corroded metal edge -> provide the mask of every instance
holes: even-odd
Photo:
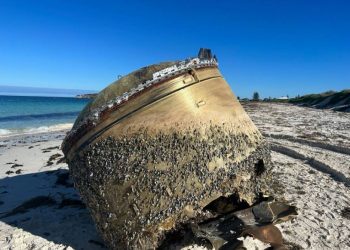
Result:
[[[81,139],[89,135],[93,134],[89,140],[90,142],[100,134],[114,124],[127,117],[146,106],[151,104],[175,92],[192,85],[211,78],[222,77],[219,71],[217,70],[206,76],[201,72],[212,69],[218,69],[214,66],[208,66],[206,67],[202,67],[196,70],[194,69],[190,69],[177,75],[170,76],[137,93],[121,103],[117,103],[111,106],[107,106],[101,111],[97,120],[91,120],[87,119],[74,129],[69,132],[63,142],[62,147],[63,152],[70,157],[72,149],[77,149],[82,145],[87,143],[81,143]],[[118,113],[117,117],[112,113]],[[108,124],[104,121],[108,121],[112,124]],[[112,116],[114,121],[110,121]]]

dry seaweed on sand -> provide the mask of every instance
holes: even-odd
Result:
[[[342,209],[341,214],[342,217],[346,219],[350,220],[350,207],[345,207],[347,208]]]
[[[15,164],[12,165],[11,168],[16,168],[21,167],[24,165],[20,164],[15,163]]]
[[[52,146],[54,147],[50,147],[42,149],[43,152],[46,153],[43,151],[50,152],[52,150],[59,149],[59,146]]]

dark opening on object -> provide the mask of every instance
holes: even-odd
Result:
[[[264,163],[264,162],[261,158],[255,165],[255,172],[257,176],[259,176],[264,173],[266,169]]]

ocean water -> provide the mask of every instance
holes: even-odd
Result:
[[[90,100],[67,97],[46,97],[24,96],[0,96],[0,136],[5,135],[21,133],[30,133],[41,132],[60,129],[63,128],[69,128],[75,120],[79,113]]]

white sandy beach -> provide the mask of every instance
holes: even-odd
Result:
[[[275,167],[274,172],[275,176],[282,184],[284,191],[284,198],[291,204],[296,205],[299,214],[295,220],[278,225],[282,232],[285,239],[304,249],[350,249],[350,130],[350,113],[346,113],[300,107],[286,104],[256,103],[246,103],[242,105],[254,122],[270,143],[272,148],[272,158]]]
[[[58,163],[62,157],[62,153],[59,148],[66,131],[57,131],[49,133],[1,138],[0,159],[0,199],[1,203],[0,210],[0,249],[100,249],[103,244],[97,233],[88,211],[80,201],[79,197],[68,178],[68,168],[64,162]],[[38,208],[19,209],[17,214],[3,218],[7,213],[25,202],[38,197],[45,197],[37,200],[33,206]],[[58,157],[49,162],[50,157]]]
[[[284,197],[276,197],[297,206],[299,215],[293,220],[278,225],[286,241],[290,242],[297,249],[350,249],[350,152],[346,151],[350,145],[350,114],[323,110],[319,110],[279,104],[255,103],[243,104],[250,116],[272,145],[272,158],[275,166],[274,175],[281,183],[284,190]],[[95,228],[88,211],[82,203],[69,178],[67,166],[64,162],[60,146],[68,128],[64,130],[41,133],[0,137],[0,249],[104,249],[104,245]],[[246,247],[257,244],[251,244],[252,239],[246,239]]]

